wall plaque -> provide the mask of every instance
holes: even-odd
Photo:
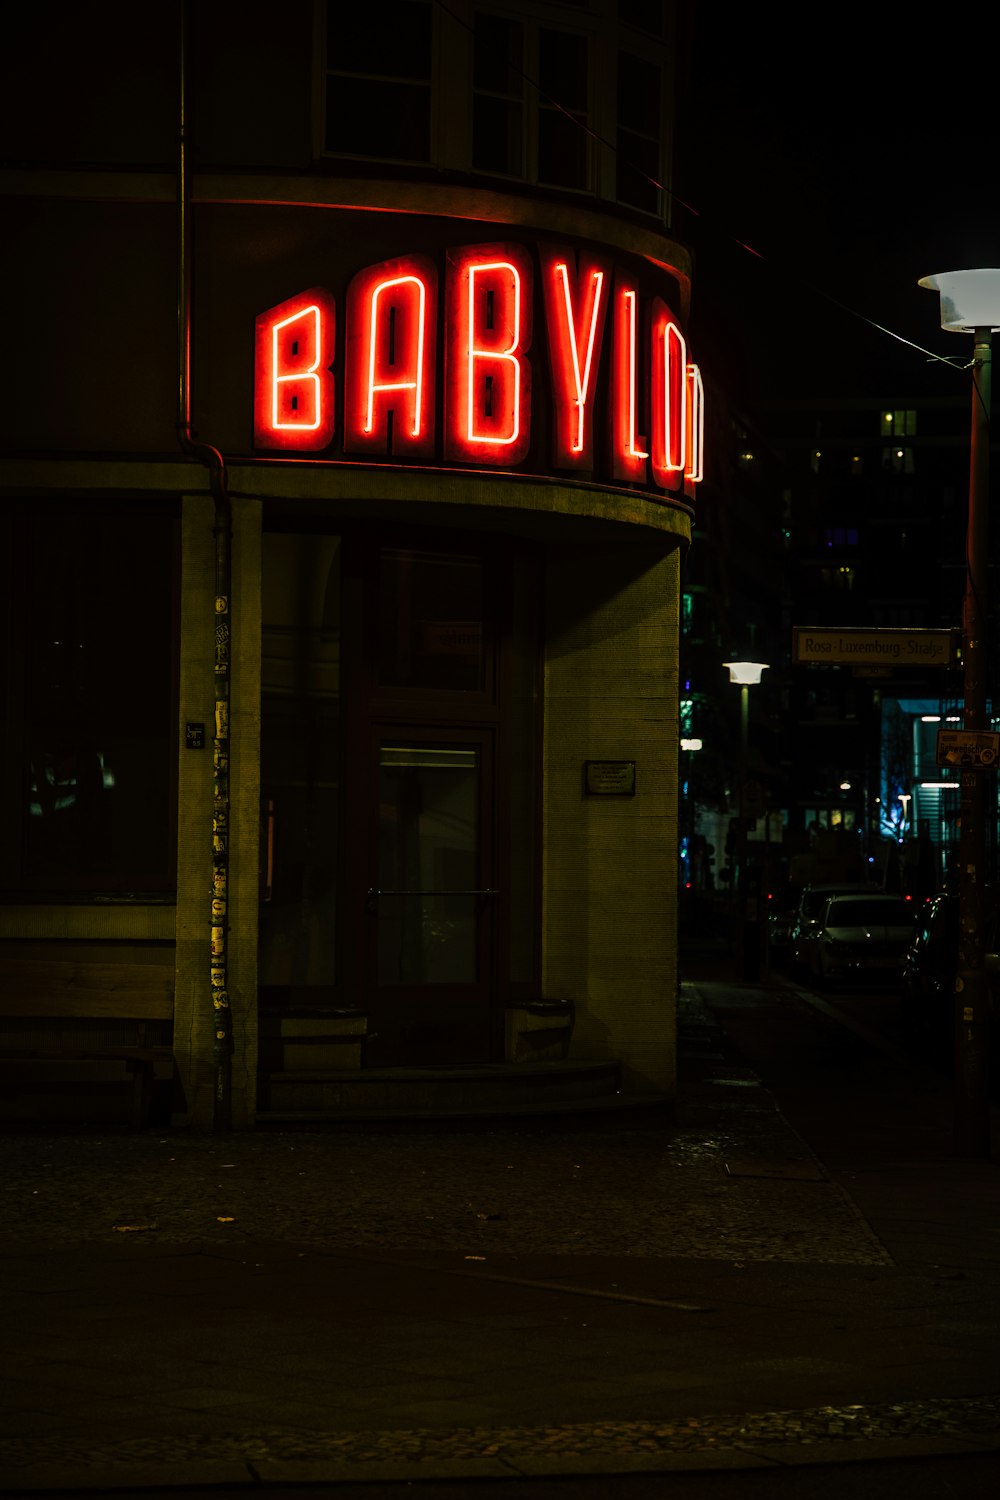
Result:
[[[635,796],[635,761],[585,761],[585,790],[588,795],[613,796]]]

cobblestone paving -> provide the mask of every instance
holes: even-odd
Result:
[[[676,1124],[654,1128],[522,1129],[509,1126],[377,1134],[301,1131],[210,1137],[148,1133],[0,1136],[0,1253],[16,1254],[33,1245],[184,1244],[199,1248],[259,1238],[323,1249],[460,1252],[473,1258],[543,1254],[673,1257],[713,1260],[888,1266],[890,1258],[839,1185],[831,1181],[749,1069],[730,1066],[696,990],[687,987],[682,1010],[681,1040],[690,1062]],[[244,1434],[183,1434],[104,1443],[47,1437],[0,1440],[0,1485],[10,1490],[33,1469],[66,1473],[135,1468],[169,1477],[172,1467],[189,1463],[258,1465],[328,1463],[344,1478],[381,1465],[412,1465],[417,1478],[449,1464],[493,1461],[513,1474],[550,1464],[553,1473],[595,1460],[609,1467],[681,1463],[685,1454],[766,1455],[773,1450],[825,1445],[853,1457],[867,1443],[961,1442],[986,1449],[1000,1446],[1000,1397],[987,1397],[693,1416],[668,1422],[618,1421],[528,1427],[428,1428],[342,1433],[273,1427]]]
[[[122,1137],[5,1140],[0,1145],[3,1215],[2,1242],[94,1243],[132,1234],[155,1235],[157,1242],[202,1244],[244,1238],[286,1239],[316,1248],[567,1254],[579,1253],[775,1261],[887,1264],[888,1258],[840,1187],[822,1177],[805,1181],[729,1175],[726,1159],[747,1161],[747,1134],[618,1132],[609,1137],[505,1132],[362,1138],[282,1134],[229,1140]],[[791,1163],[787,1143],[764,1139],[753,1146],[751,1161]]]
[[[722,1416],[704,1415],[661,1423],[636,1421],[458,1429],[411,1429],[342,1434],[266,1429],[249,1434],[224,1436],[184,1435],[161,1439],[133,1439],[98,1446],[49,1440],[0,1441],[0,1465],[16,1484],[17,1472],[42,1464],[79,1471],[102,1467],[163,1466],[165,1482],[171,1465],[192,1462],[302,1463],[323,1462],[354,1466],[411,1461],[430,1466],[493,1457],[515,1469],[543,1457],[563,1461],[609,1456],[622,1458],[729,1450],[764,1454],[776,1446],[875,1442],[904,1444],[920,1438],[965,1440],[987,1448],[1000,1446],[1000,1397],[984,1397],[927,1402],[834,1406]]]
[[[18,1135],[0,1136],[0,1245],[110,1242],[126,1234],[154,1236],[157,1243],[213,1244],[246,1238],[283,1239],[316,1248],[511,1254],[594,1254],[842,1264],[889,1264],[890,1259],[841,1187],[829,1179],[750,1072],[721,1065],[686,1088],[680,1122],[668,1128],[546,1131],[478,1127],[461,1131],[376,1134],[291,1131],[216,1137],[154,1134]],[[712,1046],[712,1029],[695,990],[686,990],[681,1024],[694,1055]]]

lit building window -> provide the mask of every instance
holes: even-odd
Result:
[[[807,813],[807,821],[810,831],[841,829],[847,831],[852,830],[856,825],[856,817],[854,809],[842,807],[818,808],[811,810]]]
[[[852,591],[855,585],[856,570],[849,566],[820,568],[820,576],[825,589],[839,591]]]
[[[914,455],[912,447],[905,447],[891,446],[883,450],[883,468],[892,472],[909,474],[914,472]]]
[[[915,410],[884,410],[881,415],[881,430],[882,436],[899,438],[915,435],[917,428],[917,415]]]
[[[828,549],[857,548],[859,539],[858,528],[853,526],[836,526],[827,528],[823,531],[823,544]]]

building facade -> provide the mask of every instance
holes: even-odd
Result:
[[[127,11],[46,37],[54,93],[41,109],[26,84],[8,99],[6,280],[12,296],[0,466],[7,598],[0,903],[4,1051],[24,1088],[8,1107],[45,1118],[95,1108],[104,1063],[133,1079],[135,1116],[202,1128],[357,1108],[353,1083],[449,1069],[476,1089],[502,1070],[605,1064],[623,1093],[670,1099],[675,1075],[678,663],[681,574],[703,462],[701,375],[685,337],[691,266],[668,229],[667,191],[679,18],[670,5],[637,3],[479,5],[401,0],[361,16],[320,4],[277,17],[267,6],[154,6],[161,41],[139,68]],[[23,18],[22,53],[41,47],[36,23]]]

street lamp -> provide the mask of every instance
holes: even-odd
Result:
[[[909,824],[909,805],[912,799],[911,794],[905,793],[900,793],[897,800],[902,804],[902,810],[898,841],[901,845],[904,842]]]
[[[939,293],[942,329],[974,334],[970,472],[966,551],[966,580],[962,620],[964,728],[968,733],[987,731],[988,601],[988,509],[992,331],[1000,331],[1000,269],[980,269],[937,274],[923,278],[918,284]],[[989,1050],[989,991],[985,966],[984,888],[987,878],[987,844],[988,770],[962,769],[959,850],[959,956],[955,987],[955,1148],[962,1156],[990,1157]]]
[[[738,830],[737,845],[739,908],[738,950],[742,975],[746,979],[758,978],[759,966],[759,933],[750,921],[749,897],[746,868],[747,860],[747,759],[750,686],[758,684],[769,664],[749,661],[734,661],[722,663],[729,670],[730,682],[740,687],[741,702],[740,713]]]

